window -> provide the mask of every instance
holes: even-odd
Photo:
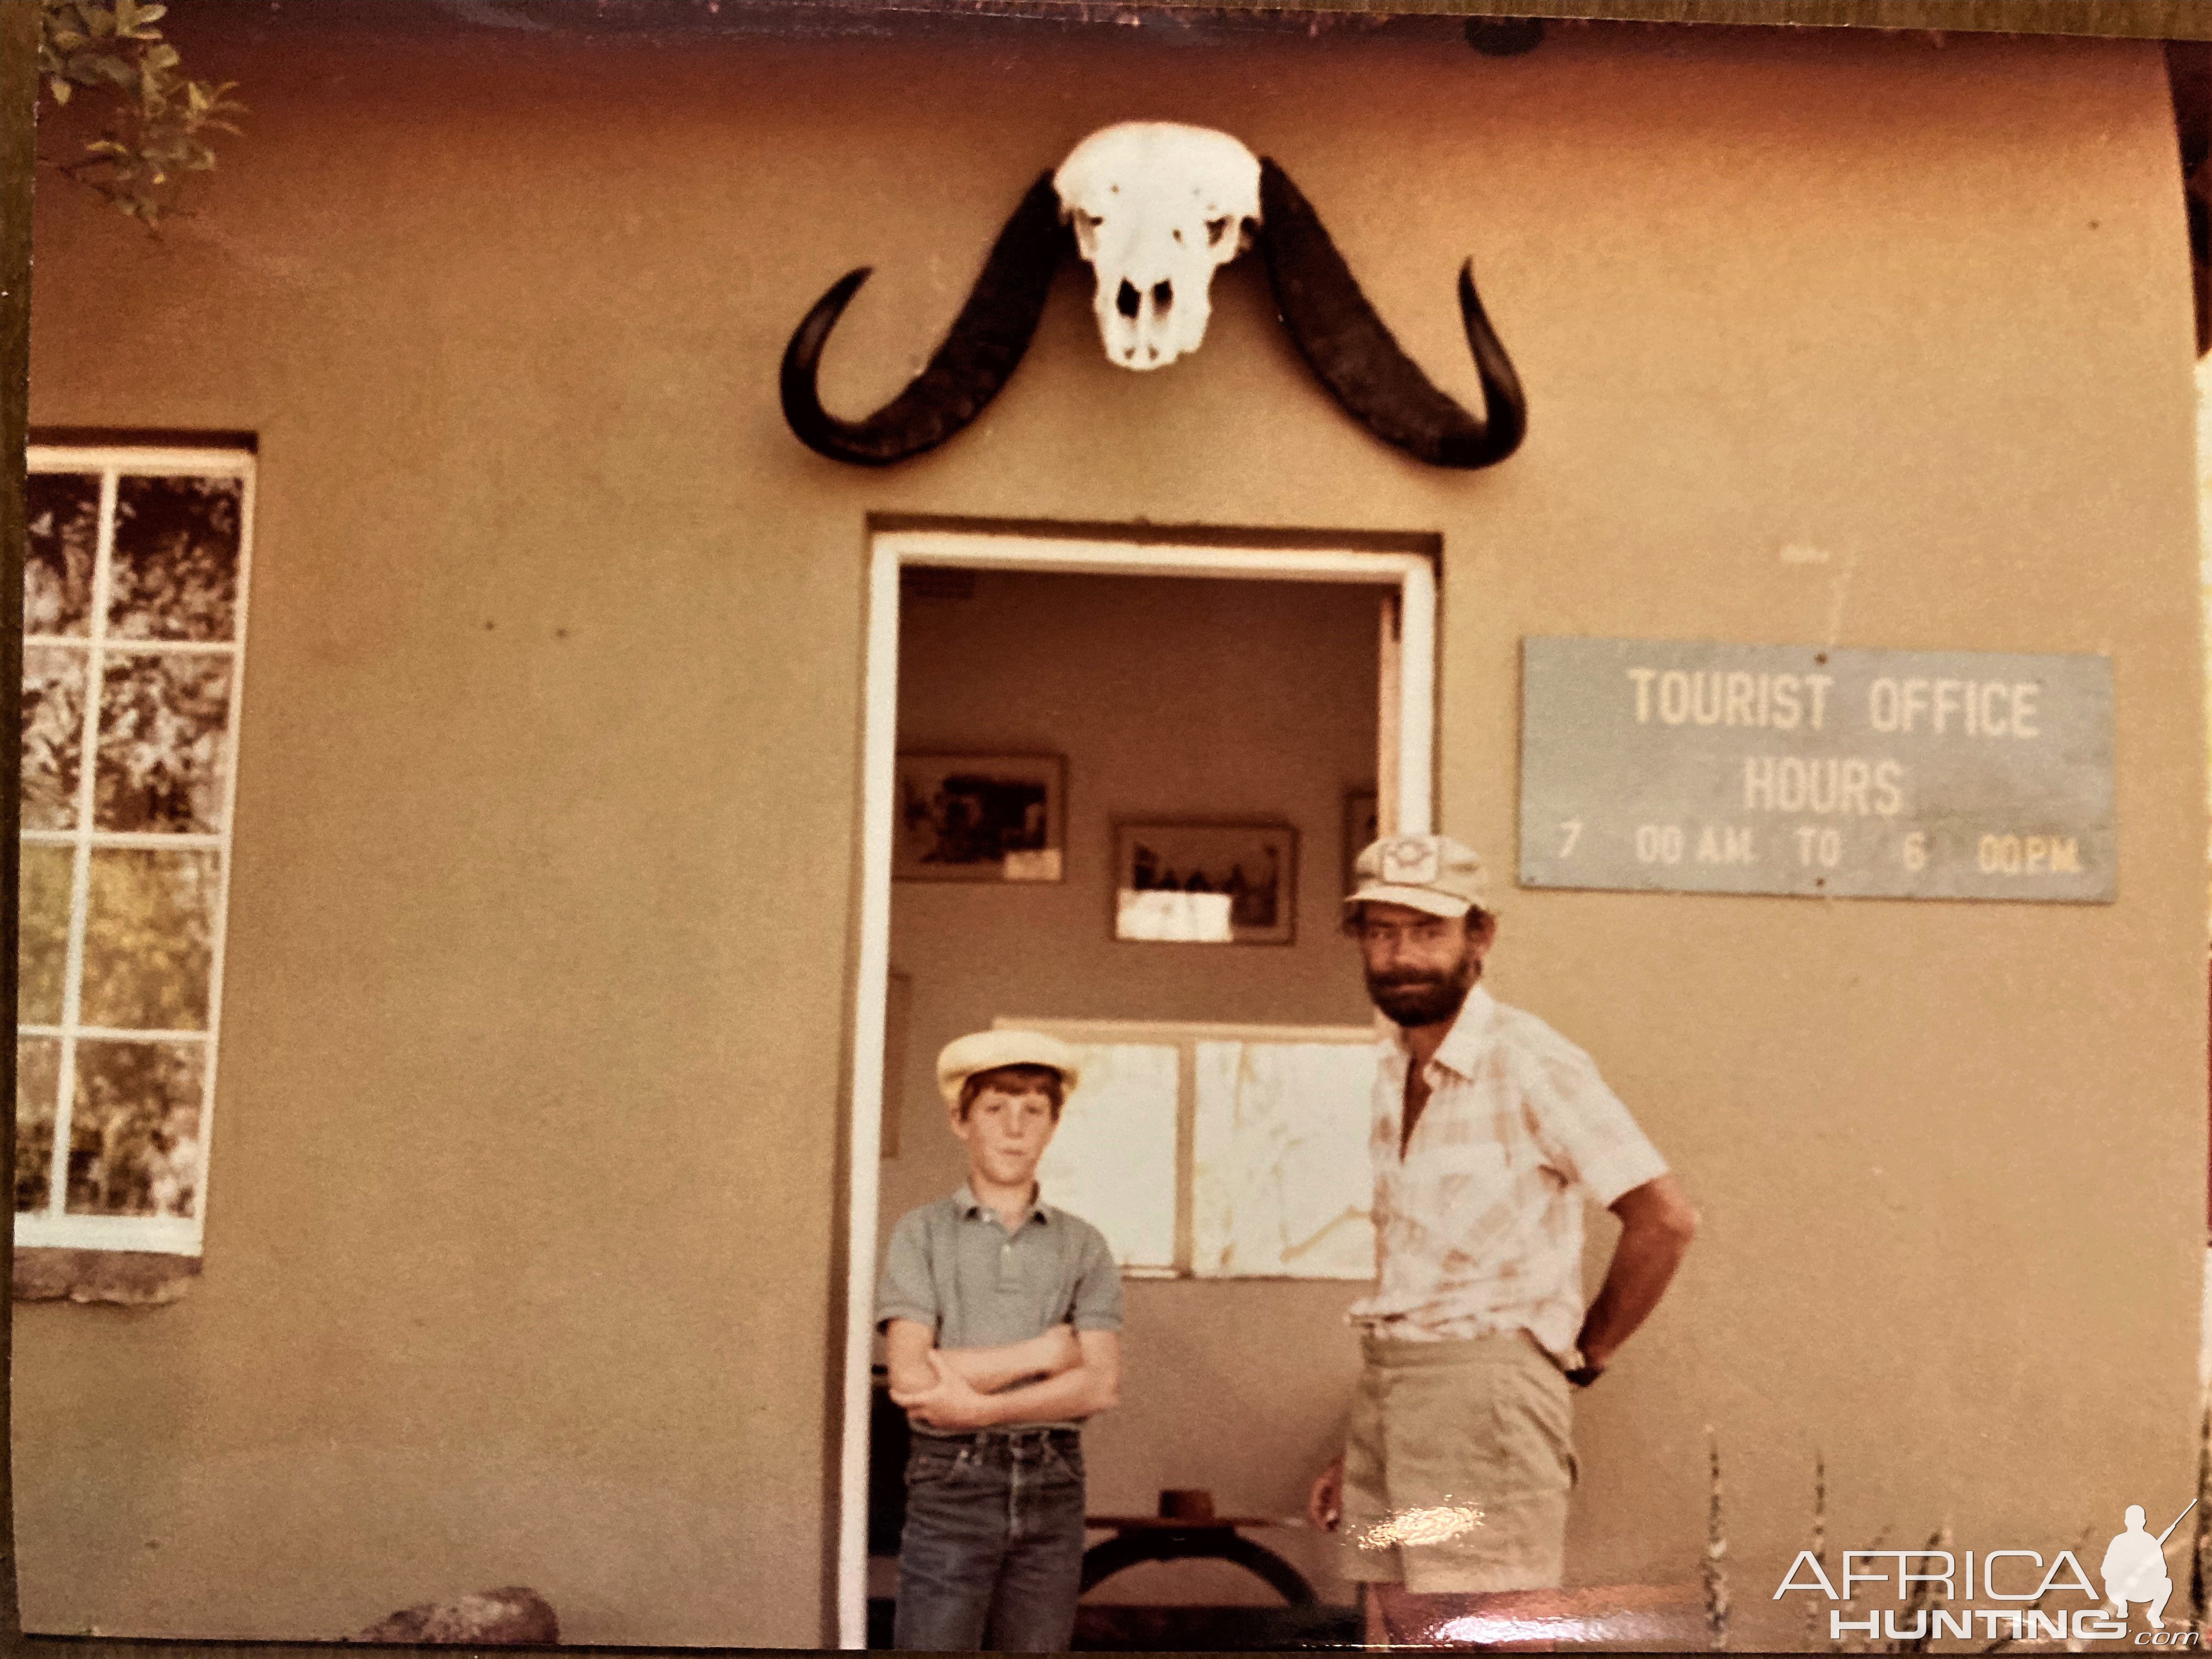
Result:
[[[15,1238],[17,1245],[198,1254],[206,1185],[204,1157],[216,1077],[225,900],[245,632],[253,459],[246,450],[33,447],[29,456],[23,665]]]
[[[1376,1038],[1372,1029],[1000,1018],[997,1025],[1045,1031],[1076,1046],[1084,1070],[1078,1095],[1038,1170],[1047,1194],[1101,1228],[1125,1272],[1135,1276],[1301,1278],[1368,1280],[1375,1275],[1368,1137]]]

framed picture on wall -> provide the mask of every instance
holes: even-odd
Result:
[[[1295,937],[1297,831],[1287,825],[1226,823],[1139,823],[1115,825],[1114,937],[1121,940],[1225,944],[1291,944]]]
[[[1340,891],[1349,895],[1357,886],[1353,869],[1359,853],[1380,837],[1377,790],[1370,787],[1346,790],[1343,799]]]
[[[1057,755],[961,755],[917,753],[896,757],[893,865],[894,879],[1057,882],[1063,878],[1066,760]]]

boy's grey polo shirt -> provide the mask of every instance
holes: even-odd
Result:
[[[897,1223],[891,1234],[878,1297],[878,1328],[892,1318],[905,1318],[931,1327],[940,1348],[994,1347],[1033,1338],[1059,1323],[1072,1323],[1077,1330],[1119,1330],[1122,1322],[1121,1281],[1105,1238],[1096,1227],[1066,1211],[1039,1202],[1010,1234],[995,1212],[978,1203],[964,1183],[950,1197],[912,1210]]]

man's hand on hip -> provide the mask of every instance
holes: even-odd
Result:
[[[1664,1173],[1621,1195],[1610,1208],[1621,1221],[1621,1231],[1604,1280],[1588,1311],[1575,1345],[1593,1379],[1653,1310],[1668,1288],[1697,1231],[1698,1217],[1675,1176]],[[1571,1370],[1570,1380],[1588,1385]]]

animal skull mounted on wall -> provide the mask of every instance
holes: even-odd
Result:
[[[827,290],[794,331],[781,362],[781,392],[786,419],[801,441],[829,458],[861,465],[885,465],[937,446],[970,423],[1010,378],[1029,344],[1070,239],[1097,274],[1094,306],[1109,361],[1139,371],[1163,367],[1200,344],[1209,316],[1211,277],[1248,244],[1261,250],[1281,318],[1309,365],[1338,401],[1375,435],[1429,464],[1466,470],[1490,465],[1514,453],[1525,432],[1525,405],[1516,371],[1484,313],[1467,262],[1457,281],[1462,325],[1484,394],[1484,415],[1474,416],[1429,381],[1376,315],[1311,206],[1279,167],[1223,132],[1167,123],[1121,123],[1091,135],[1054,171],[1038,177],[1003,228],[950,332],[926,367],[892,402],[861,421],[843,421],[822,409],[815,381],[830,332],[870,271],[854,270]]]
[[[1249,224],[1260,218],[1260,161],[1243,143],[1224,133],[1176,124],[1131,122],[1104,128],[1077,146],[1053,176],[1063,216],[1073,230],[1079,256],[1096,270],[1094,307],[1109,362],[1139,371],[1163,367],[1200,345],[1210,313],[1210,285],[1214,271],[1250,245]]]

